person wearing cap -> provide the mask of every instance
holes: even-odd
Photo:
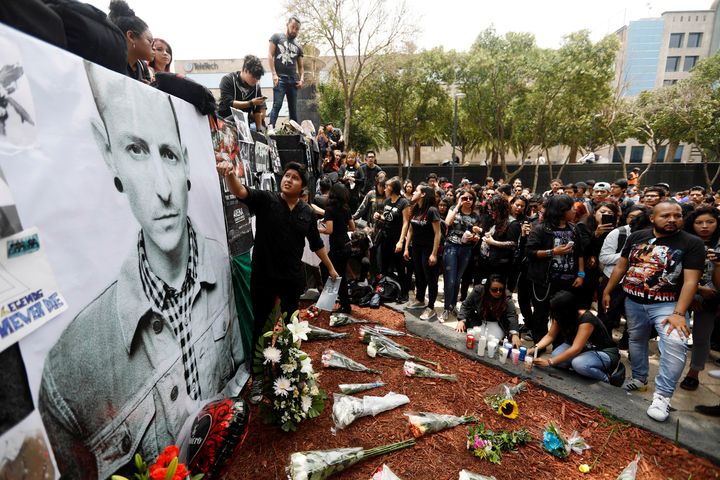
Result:
[[[599,205],[607,200],[610,195],[610,184],[606,182],[596,182],[593,188],[592,198],[590,204],[591,209],[591,213],[594,212]]]
[[[640,167],[636,167],[631,170],[631,171],[628,176],[628,186],[632,186],[636,187],[639,185]]]

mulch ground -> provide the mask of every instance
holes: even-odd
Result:
[[[230,462],[226,479],[286,479],[285,468],[290,453],[297,451],[360,446],[370,448],[411,438],[405,411],[424,411],[457,415],[474,414],[492,430],[528,428],[534,440],[515,452],[503,453],[502,465],[495,465],[472,456],[466,448],[467,427],[461,426],[421,437],[414,447],[359,463],[332,478],[368,480],[376,468],[385,463],[403,480],[456,480],[461,469],[505,479],[571,479],[576,478],[615,479],[639,451],[643,454],[636,479],[720,479],[720,468],[663,438],[636,427],[625,425],[605,416],[600,412],[546,391],[532,383],[517,399],[521,416],[514,420],[506,419],[493,411],[482,401],[482,394],[489,388],[503,382],[518,383],[517,378],[473,361],[428,339],[392,337],[410,348],[412,354],[441,363],[438,372],[457,374],[458,383],[403,376],[402,361],[380,357],[370,358],[356,334],[359,325],[329,328],[327,312],[310,322],[322,328],[351,333],[348,337],[336,340],[304,342],[301,348],[311,356],[315,370],[321,373],[319,381],[329,397],[322,415],[301,424],[297,432],[285,433],[275,426],[261,424],[257,407],[253,407],[249,431],[244,443]],[[390,391],[407,395],[411,403],[373,417],[360,418],[343,430],[332,433],[332,394],[340,383],[362,383],[374,381],[379,377],[372,374],[322,368],[320,361],[321,352],[327,348],[332,348],[371,368],[383,371],[381,378],[387,386],[355,395],[383,396]],[[565,460],[557,459],[542,449],[541,440],[545,425],[552,420],[567,437],[576,430],[592,448],[579,455],[573,453]],[[376,321],[388,327],[404,331],[404,316],[385,307],[375,310],[353,307],[353,317]],[[597,461],[590,474],[581,474],[578,469],[580,464],[592,464]]]

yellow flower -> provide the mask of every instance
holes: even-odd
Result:
[[[506,399],[502,403],[498,409],[498,413],[502,415],[507,418],[514,419],[519,415],[518,404],[513,400]]]
[[[581,464],[579,467],[579,470],[580,472],[585,474],[590,472],[591,468],[589,465],[585,464]]]

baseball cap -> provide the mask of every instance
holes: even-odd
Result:
[[[610,191],[611,187],[609,183],[605,182],[598,182],[594,184],[593,190],[601,190]]]

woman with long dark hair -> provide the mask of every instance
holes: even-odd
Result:
[[[528,261],[528,279],[531,283],[533,312],[532,335],[536,343],[547,334],[550,298],[559,291],[580,289],[585,275],[580,235],[571,220],[575,217],[574,203],[571,197],[564,194],[548,196],[545,205],[542,221],[531,230],[526,247],[526,254]]]
[[[418,185],[412,199],[413,206],[411,213],[409,227],[405,243],[404,258],[407,262],[411,259],[410,250],[412,247],[412,259],[414,266],[416,285],[416,301],[408,307],[415,308],[426,307],[420,316],[420,320],[429,320],[436,315],[435,306],[438,290],[438,251],[441,237],[439,213],[435,206],[434,189],[426,185]],[[429,295],[427,305],[424,300],[426,289]]]
[[[439,318],[440,323],[446,321],[451,313],[455,308],[461,279],[471,257],[473,245],[479,240],[482,230],[479,226],[480,217],[474,210],[476,194],[472,189],[466,189],[461,191],[455,207],[449,209],[446,219],[446,223],[448,230],[443,254],[444,260],[444,309]]]
[[[588,310],[583,309],[579,306],[577,296],[571,292],[565,291],[560,291],[551,298],[550,305],[550,313],[552,320],[549,332],[538,341],[535,348],[542,349],[561,338],[565,341],[553,349],[550,359],[536,358],[535,363],[540,366],[552,366],[560,368],[571,368],[580,375],[608,383],[620,359],[619,352],[610,334],[601,321]],[[527,353],[534,353],[534,348]]]
[[[680,385],[684,390],[695,390],[699,387],[698,373],[703,370],[710,351],[710,342],[717,310],[720,305],[720,298],[714,283],[715,262],[720,256],[715,252],[720,238],[720,211],[714,207],[708,206],[700,206],[691,212],[684,221],[686,231],[699,237],[705,244],[707,255],[704,269],[691,308],[693,312],[692,334],[693,344],[690,369]]]
[[[380,229],[380,234],[378,238],[380,251],[381,265],[381,274],[386,275],[395,272],[401,287],[401,293],[398,299],[399,303],[407,303],[409,288],[409,278],[407,278],[407,270],[403,256],[404,241],[409,227],[410,211],[409,201],[402,195],[402,184],[399,177],[394,177],[386,181],[385,198],[382,211],[375,214],[377,225]]]
[[[338,274],[342,277],[339,294],[340,313],[350,313],[351,307],[348,291],[347,274],[347,264],[350,254],[348,247],[349,238],[347,233],[355,231],[355,225],[351,215],[349,204],[349,196],[347,188],[342,183],[336,183],[330,189],[327,206],[325,210],[324,221],[324,227],[318,229],[320,233],[328,234],[330,247],[328,255]]]
[[[458,314],[458,322],[456,326],[456,331],[462,332],[469,328],[485,325],[487,335],[492,335],[499,339],[509,338],[515,347],[520,347],[518,319],[514,303],[506,288],[507,286],[505,278],[500,275],[493,274],[482,284],[475,287],[464,301]]]
[[[109,7],[108,19],[119,28],[125,37],[127,45],[127,75],[132,78],[147,83],[151,83],[151,75],[146,62],[153,61],[153,52],[152,47],[153,41],[153,37],[147,25],[143,20],[136,16],[134,12],[124,0],[111,0]]]
[[[506,281],[513,275],[513,262],[520,235],[520,224],[510,221],[510,204],[502,195],[494,195],[486,201],[487,212],[492,225],[483,238],[481,248],[481,279],[487,278],[492,272],[504,277]]]

